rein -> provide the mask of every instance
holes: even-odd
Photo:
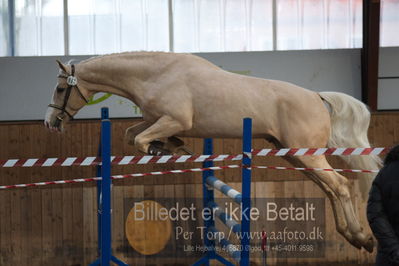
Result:
[[[71,94],[72,89],[75,88],[79,94],[82,99],[87,103],[89,102],[82,93],[79,88],[77,84],[77,78],[74,76],[75,72],[75,67],[72,63],[71,68],[71,74],[69,75],[58,75],[59,78],[65,78],[67,82],[68,88],[67,86],[65,96],[64,98],[63,105],[61,106],[53,104],[49,104],[48,106],[56,109],[61,110],[61,113],[56,116],[57,120],[57,124],[60,124],[63,119],[65,118],[65,114],[66,114],[71,118],[69,119],[73,119],[73,115],[70,114],[66,109],[67,104]],[[64,88],[58,88],[56,89],[60,91],[66,89]]]

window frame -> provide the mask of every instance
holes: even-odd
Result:
[[[8,0],[8,40],[6,40],[7,46],[7,55],[12,57],[16,56],[16,47],[15,24],[15,0]],[[72,55],[70,52],[70,36],[69,29],[70,27],[68,9],[68,4],[69,0],[63,0],[63,30],[64,48],[64,52],[63,56],[68,56]],[[277,0],[271,0],[272,10],[272,47],[271,51],[278,51],[278,30],[277,4]],[[169,26],[168,24],[169,47],[168,52],[175,52],[174,27],[173,0],[168,0],[168,16]],[[346,47],[341,49],[358,49],[356,48]],[[328,50],[333,48],[320,48]],[[293,49],[296,50],[304,50],[302,49]],[[199,51],[193,51],[196,52],[201,52]]]

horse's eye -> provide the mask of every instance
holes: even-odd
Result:
[[[61,87],[56,87],[57,92],[62,92],[66,89]]]

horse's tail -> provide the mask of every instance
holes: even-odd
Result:
[[[371,147],[367,135],[370,122],[370,113],[366,105],[354,98],[346,94],[334,92],[322,92],[318,94],[329,104],[331,123],[331,132],[327,147]],[[352,155],[350,156],[339,156],[343,159],[352,167],[359,169],[371,170],[378,169],[382,163],[380,157],[376,155]],[[359,182],[360,189],[364,199],[366,199],[373,179],[376,174],[370,174],[362,173]]]

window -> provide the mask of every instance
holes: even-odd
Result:
[[[277,50],[311,49],[360,48],[362,44],[362,0],[343,0],[327,1],[305,0],[300,1],[296,0],[277,0],[277,10],[276,14],[277,26]]]
[[[192,1],[182,0],[174,0],[173,5],[174,50],[180,52],[189,52],[198,51],[203,52],[226,51],[237,51],[272,50],[273,46],[273,42],[272,29],[273,25],[272,12],[272,1],[258,0],[238,0],[234,1],[220,0],[196,0]]]
[[[359,48],[362,44],[362,0],[84,0],[0,0],[0,56],[11,55],[58,55],[103,54],[115,52],[145,50],[156,51],[199,52],[250,51],[313,49]],[[395,33],[399,27],[399,0],[381,0],[381,46],[399,46],[399,35]],[[10,15],[8,10],[14,10]]]
[[[381,46],[399,46],[399,39],[398,35],[399,23],[399,0],[382,0],[381,3],[381,19],[380,38],[380,42]]]
[[[8,6],[8,2],[6,1],[2,1],[0,0],[0,37],[1,35],[0,39],[0,56],[6,56],[10,54],[8,45],[9,41],[9,25]]]
[[[69,40],[70,54],[101,54],[125,51],[142,50],[169,51],[168,1],[162,0],[143,0],[139,1],[125,0],[90,0],[86,1],[76,0],[68,0],[69,29]]]
[[[58,0],[32,0],[28,1],[24,0],[15,0],[15,55],[25,56],[26,55],[49,55],[64,54],[63,28],[63,2]]]

